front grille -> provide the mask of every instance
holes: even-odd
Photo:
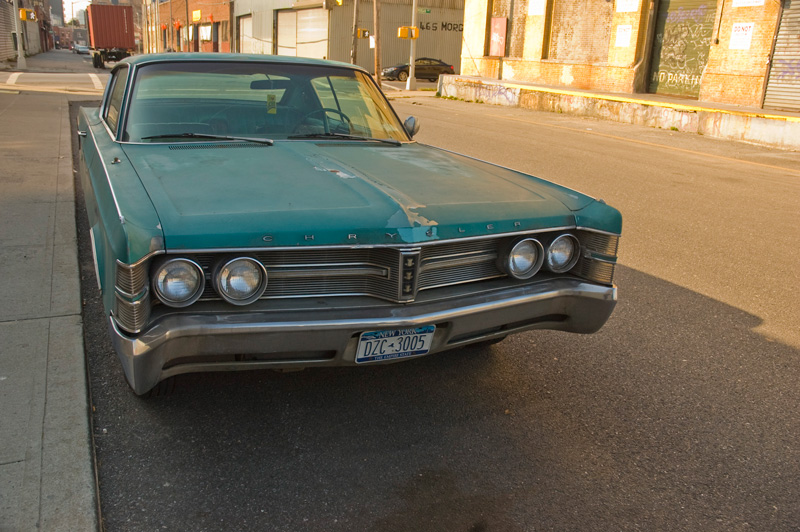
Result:
[[[506,274],[498,268],[497,263],[500,241],[496,239],[448,243],[436,246],[428,246],[422,250],[422,261],[419,285],[420,290],[435,288],[505,276]]]
[[[269,282],[261,299],[345,296],[367,296],[400,303],[414,301],[420,291],[507,277],[500,263],[505,251],[519,238],[532,237],[541,241],[545,249],[554,238],[565,231],[559,231],[437,243],[406,246],[371,248],[312,248],[236,251],[212,253],[192,253],[186,254],[203,268],[206,278],[205,289],[200,301],[221,300],[213,283],[218,265],[236,256],[250,256],[265,265]],[[558,275],[579,276],[599,283],[612,284],[618,236],[584,230],[572,231],[581,243],[581,258],[570,272]],[[553,276],[543,269],[541,275]],[[529,282],[536,282],[538,277],[534,276]]]

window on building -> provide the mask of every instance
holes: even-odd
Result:
[[[551,59],[589,63],[607,62],[608,58],[610,31],[615,4],[606,0],[552,0],[550,16],[550,37],[545,57]]]

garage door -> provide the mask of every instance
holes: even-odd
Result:
[[[307,9],[305,10],[287,10],[278,12],[278,55],[285,55],[323,59],[328,57],[328,11],[324,9]]]
[[[787,0],[783,10],[773,55],[764,103],[764,108],[800,111],[800,0]]]
[[[699,96],[702,73],[707,63],[714,23],[717,0],[660,0],[651,63],[650,80],[648,90],[652,93],[686,96],[695,98]]]

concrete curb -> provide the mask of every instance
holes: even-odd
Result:
[[[690,132],[722,139],[740,141],[766,146],[791,150],[800,150],[800,116],[788,114],[767,113],[762,110],[734,109],[724,106],[707,106],[693,103],[689,104],[656,98],[638,97],[586,91],[575,91],[463,76],[451,75],[440,77],[439,91],[442,96],[474,101],[609,120],[618,122]]]
[[[70,124],[68,103],[65,98],[61,114],[59,150],[57,212],[54,229],[53,274],[53,300],[54,314],[63,307],[64,317],[51,318],[45,393],[46,399],[42,443],[40,514],[40,529],[45,530],[73,530],[96,531],[99,527],[96,481],[89,424],[91,414],[88,403],[87,372],[83,341],[83,327],[81,315],[80,285],[75,216],[75,200],[74,175],[72,169],[72,139],[73,129]]]

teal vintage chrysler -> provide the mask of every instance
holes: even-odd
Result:
[[[360,67],[327,61],[273,56],[177,53],[131,57],[115,65],[99,108],[82,108],[79,117],[80,166],[98,282],[110,334],[127,380],[136,395],[165,393],[175,376],[187,372],[377,364],[414,358],[531,329],[553,329],[583,333],[596,332],[607,320],[617,301],[614,275],[621,224],[620,212],[603,202],[536,177],[413,141],[420,124],[412,117],[402,122],[369,74]]]

